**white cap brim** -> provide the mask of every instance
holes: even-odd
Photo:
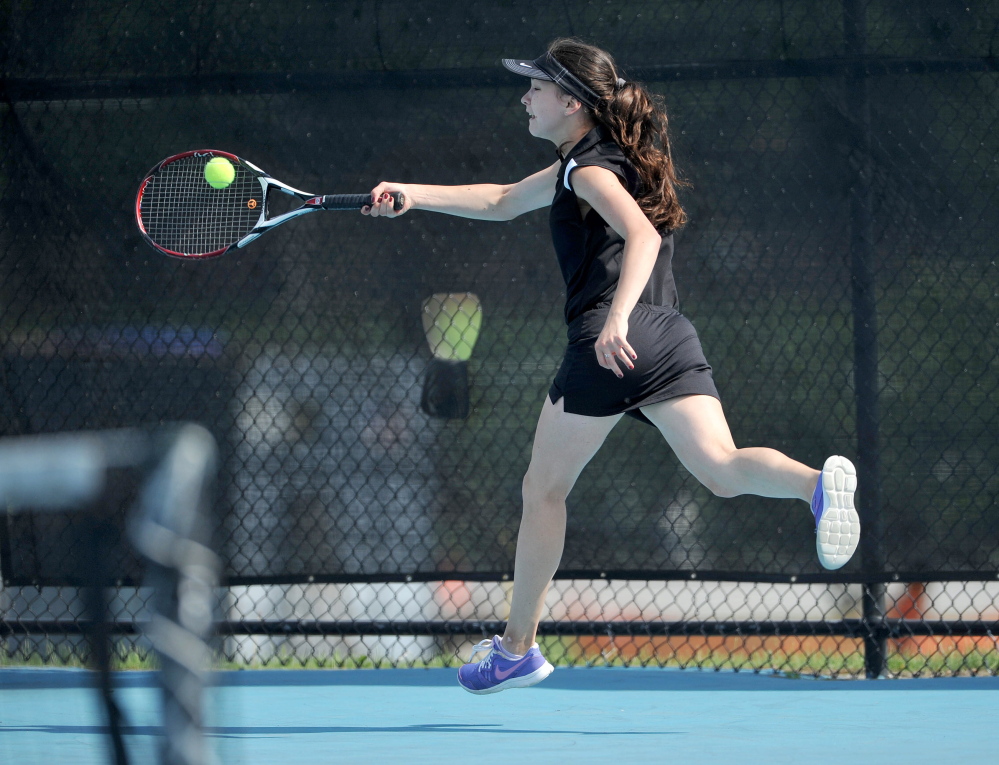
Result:
[[[540,80],[552,81],[553,78],[537,67],[534,61],[528,60],[506,59],[502,59],[503,66],[510,71],[520,75]]]

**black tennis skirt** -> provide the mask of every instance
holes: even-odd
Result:
[[[567,328],[569,341],[562,364],[549,390],[549,397],[553,404],[564,397],[564,412],[597,417],[625,413],[651,425],[639,408],[683,395],[702,394],[721,399],[713,381],[712,370],[705,358],[693,325],[674,308],[637,303],[629,318],[628,340],[638,356],[634,369],[623,368],[623,379],[598,364],[594,349],[595,342],[603,328],[610,309],[609,302],[597,306],[574,319]]]

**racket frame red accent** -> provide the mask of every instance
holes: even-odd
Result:
[[[195,254],[183,253],[171,250],[154,242],[148,234],[143,223],[141,215],[141,203],[146,187],[154,175],[163,167],[179,160],[193,156],[199,156],[222,157],[236,164],[240,164],[251,168],[257,173],[263,173],[258,168],[254,168],[234,154],[219,150],[203,149],[183,152],[163,159],[147,172],[139,188],[135,203],[135,216],[138,227],[145,240],[157,250],[170,256],[186,260],[199,260],[217,257],[223,255],[236,245],[232,244],[208,253]],[[266,213],[262,204],[261,217]]]
[[[335,195],[319,196],[297,189],[274,178],[250,162],[231,153],[219,150],[202,149],[183,152],[162,160],[147,173],[140,185],[135,202],[135,213],[137,225],[144,239],[156,250],[173,257],[186,260],[201,260],[218,257],[235,248],[241,248],[272,228],[291,219],[308,213],[330,209],[361,209],[367,202],[367,195]],[[141,217],[141,204],[147,186],[153,177],[166,165],[191,156],[204,157],[222,157],[249,170],[261,184],[262,198],[260,217],[252,230],[235,242],[210,252],[193,254],[175,251],[164,247],[153,240],[146,230]],[[302,200],[301,206],[274,218],[267,219],[267,194],[271,187]],[[333,207],[328,205],[338,202],[342,204],[344,199],[349,199],[350,207]],[[402,208],[402,194],[395,194],[397,210]]]

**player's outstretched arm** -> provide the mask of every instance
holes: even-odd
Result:
[[[560,163],[555,164],[516,183],[507,185],[479,184],[456,186],[425,185],[382,182],[371,191],[373,204],[362,209],[362,213],[375,217],[397,217],[413,209],[417,209],[482,220],[507,221],[527,212],[551,205]],[[393,209],[392,191],[404,194],[403,207],[397,211]]]

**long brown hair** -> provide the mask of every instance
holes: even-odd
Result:
[[[656,229],[677,229],[686,222],[686,215],[678,200],[677,187],[690,185],[679,177],[673,162],[668,131],[668,120],[662,97],[649,92],[642,84],[628,81],[621,87],[618,82],[621,75],[611,55],[604,50],[575,38],[559,38],[549,44],[548,50],[556,60],[600,96],[597,106],[592,110],[585,106],[597,122],[605,126],[636,170],[642,182],[642,188],[636,201]]]

